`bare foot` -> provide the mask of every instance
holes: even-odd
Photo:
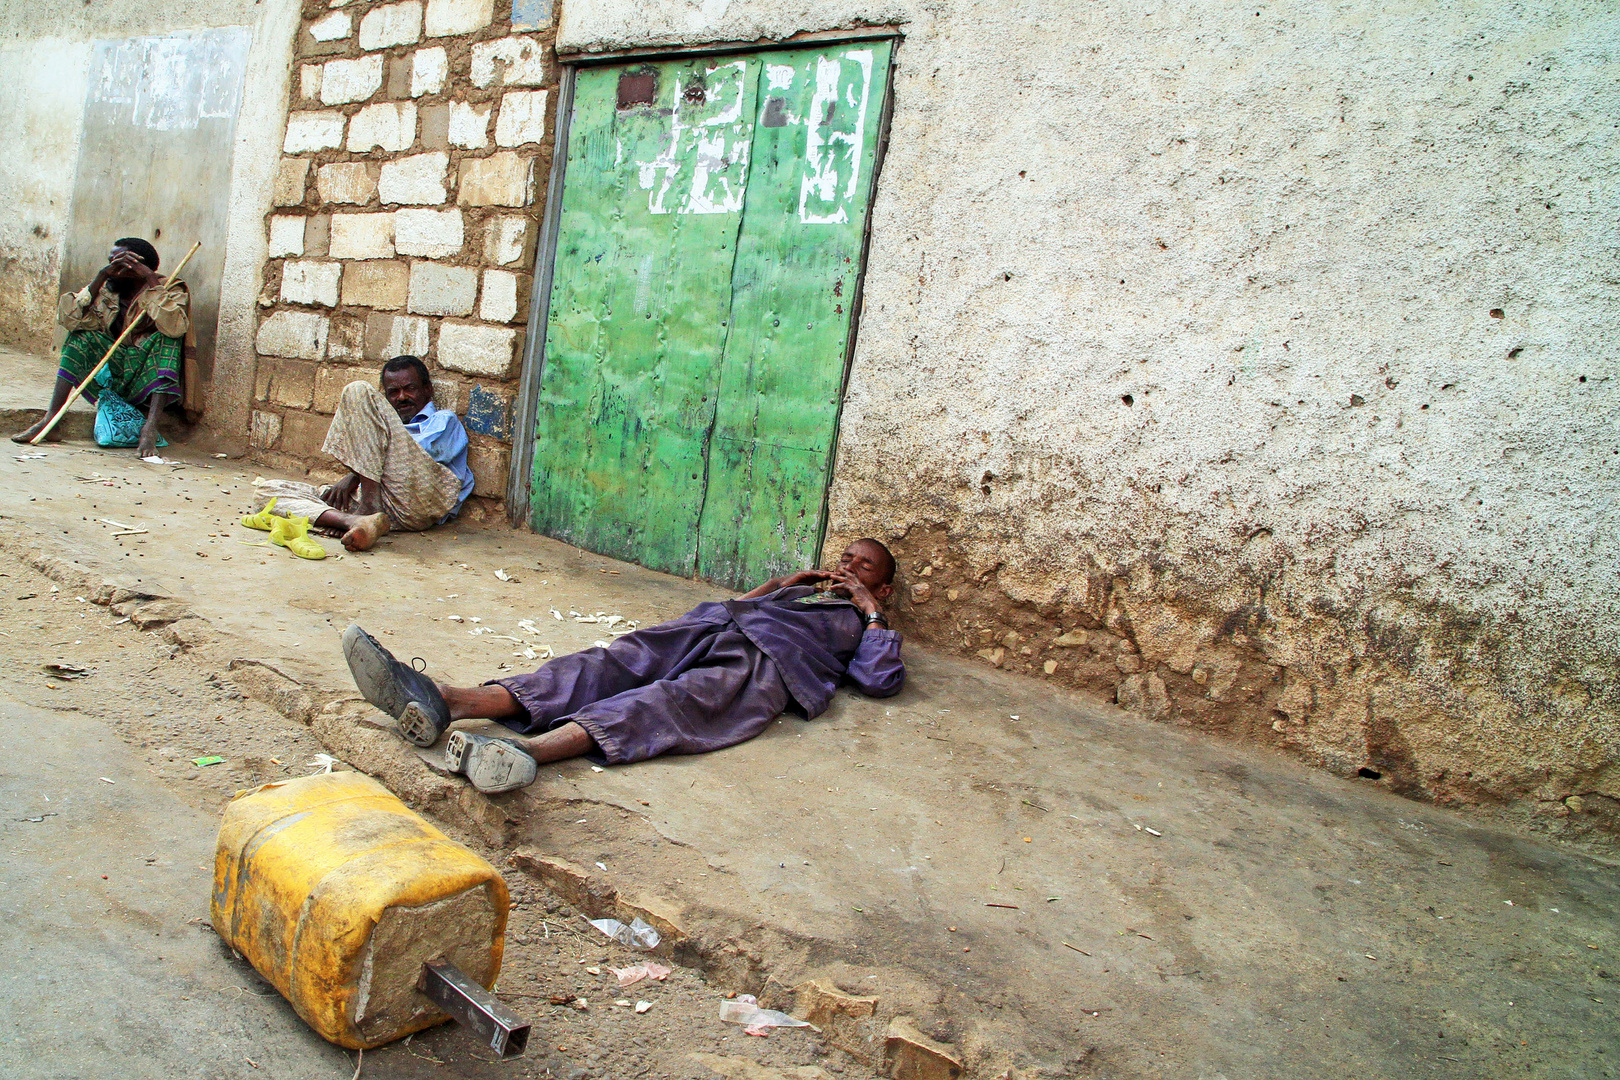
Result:
[[[42,430],[49,419],[47,416],[23,431],[12,436],[11,440],[16,443],[23,444],[30,443],[37,434]],[[53,430],[40,441],[44,442],[60,442],[59,426]]]
[[[378,513],[361,517],[343,534],[341,541],[344,547],[351,551],[367,551],[384,535],[390,531],[390,522],[385,514]]]

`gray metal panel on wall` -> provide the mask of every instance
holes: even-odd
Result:
[[[63,291],[80,289],[105,263],[110,242],[122,236],[142,236],[158,246],[164,270],[174,267],[195,240],[203,245],[183,274],[191,289],[201,378],[211,376],[225,242],[236,122],[252,32],[246,28],[230,28],[96,42],[91,60],[73,202],[62,273]]]

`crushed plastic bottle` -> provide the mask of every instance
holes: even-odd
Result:
[[[650,949],[657,947],[661,939],[656,929],[637,916],[628,926],[619,920],[609,919],[586,920],[611,939],[635,948]]]
[[[719,1017],[722,1021],[744,1025],[745,1034],[766,1037],[771,1027],[813,1027],[809,1023],[779,1011],[759,1008],[755,996],[743,994],[733,999],[721,1001]]]

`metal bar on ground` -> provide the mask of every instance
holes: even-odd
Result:
[[[418,984],[419,990],[460,1024],[474,1033],[502,1058],[516,1057],[524,1053],[530,1026],[490,993],[454,966],[444,961],[431,961],[424,964]]]

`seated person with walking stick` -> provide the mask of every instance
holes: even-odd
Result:
[[[736,600],[703,603],[680,619],[627,634],[608,644],[552,659],[536,671],[467,688],[439,684],[398,660],[356,624],[345,630],[342,646],[357,687],[369,702],[395,718],[401,735],[421,747],[435,744],[452,721],[473,718],[493,719],[524,737],[507,740],[455,730],[445,746],[446,762],[482,792],[505,792],[535,780],[538,765],[589,753],[611,764],[635,762],[666,753],[688,754],[717,750],[754,737],[787,708],[811,720],[826,710],[838,685],[846,679],[867,696],[888,697],[898,692],[904,680],[900,634],[889,629],[880,605],[893,593],[894,558],[883,543],[867,537],[848,545],[836,571],[807,570],[769,581]],[[825,592],[812,586],[819,582],[831,583]]]
[[[45,419],[12,437],[14,442],[27,443],[40,433],[102,359],[131,320],[135,321],[130,333],[109,359],[101,385],[146,413],[136,452],[143,458],[157,453],[157,418],[182,392],[184,340],[190,324],[188,291],[183,283],[158,275],[159,255],[151,244],[140,238],[123,238],[114,242],[107,263],[87,287],[75,294],[63,294],[58,305],[58,321],[69,331],[61,352],[53,396]],[[94,402],[100,394],[97,386],[89,386],[83,396]],[[54,429],[45,435],[46,442],[61,438]]]
[[[244,524],[269,530],[267,515],[307,518],[311,525],[340,532],[343,545],[351,551],[368,550],[390,530],[423,531],[456,515],[475,485],[467,459],[469,440],[457,415],[433,405],[433,388],[426,365],[417,356],[395,356],[382,366],[379,388],[359,379],[344,387],[322,448],[351,471],[334,484],[319,488],[299,481],[255,480],[257,524],[245,517]]]

